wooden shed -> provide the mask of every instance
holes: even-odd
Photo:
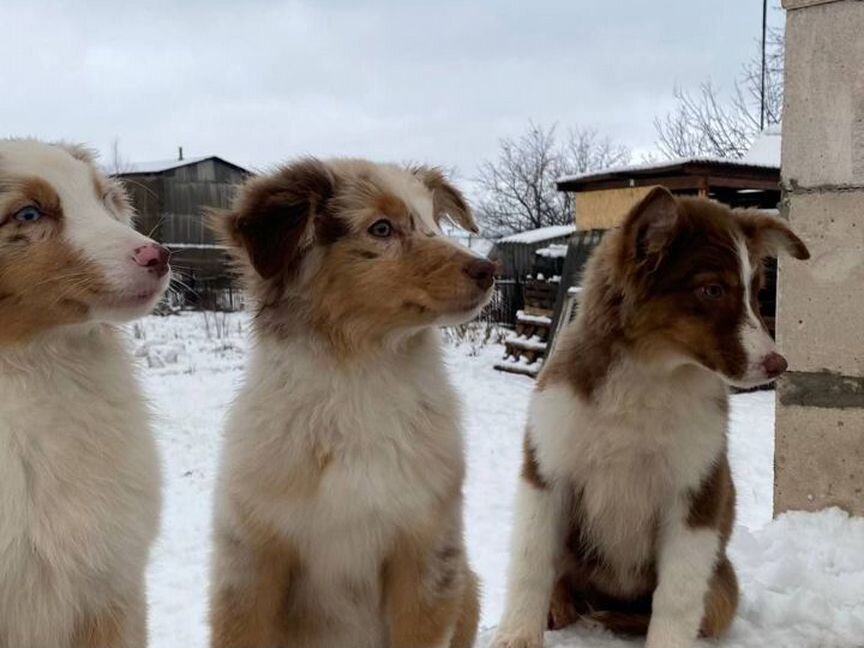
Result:
[[[534,253],[553,244],[566,244],[570,237],[575,232],[576,227],[572,225],[557,225],[531,230],[506,236],[497,240],[489,254],[490,259],[500,264],[499,277],[520,281],[533,271],[536,258]]]
[[[172,250],[172,265],[186,300],[193,303],[202,299],[212,301],[215,294],[230,289],[230,278],[225,250],[206,226],[203,213],[206,207],[223,208],[229,206],[237,186],[250,175],[249,171],[218,156],[206,156],[162,161],[129,164],[118,176],[124,183],[139,217],[137,228]],[[208,308],[220,305],[215,303],[204,303]]]
[[[780,198],[780,166],[759,165],[744,160],[738,161],[722,159],[693,158],[666,161],[661,163],[631,166],[582,175],[561,178],[557,184],[559,190],[575,193],[574,215],[577,228],[581,230],[608,229],[619,224],[632,206],[655,186],[664,186],[675,194],[706,196],[735,207],[776,208]]]

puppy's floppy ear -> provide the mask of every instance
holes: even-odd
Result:
[[[680,214],[677,201],[669,191],[662,187],[655,187],[633,207],[627,216],[623,225],[623,232],[625,244],[624,251],[629,258],[652,271],[656,269],[662,260],[665,252],[674,239],[676,230],[680,221]]]
[[[810,253],[806,245],[790,228],[786,222],[777,216],[754,210],[736,210],[734,212],[751,247],[761,257],[777,257],[782,249],[796,259],[805,260],[810,258]]]
[[[473,213],[464,196],[445,176],[441,169],[434,167],[419,166],[411,168],[411,172],[421,180],[433,194],[433,209],[436,222],[440,221],[445,215],[455,224],[470,232],[479,233],[479,229],[473,217]]]
[[[210,226],[230,245],[244,250],[256,272],[266,280],[282,273],[294,271],[314,238],[316,217],[324,214],[335,191],[335,180],[329,168],[323,163],[313,158],[307,158],[278,169],[276,173],[249,180],[240,190],[232,210],[225,212],[211,212],[209,216]]]

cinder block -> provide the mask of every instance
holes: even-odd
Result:
[[[864,376],[864,190],[839,193],[817,193],[786,196],[790,225],[809,247],[812,256],[807,262],[781,256],[778,291],[777,335],[779,347],[794,371],[831,371],[852,376]]]
[[[775,466],[774,515],[791,510],[815,511],[836,505],[853,514],[864,515],[864,408],[832,409],[783,405],[779,403],[776,411],[777,421]]]
[[[797,184],[807,187],[829,184],[864,184],[864,48],[864,2],[856,0],[819,4],[800,11],[790,11],[787,15],[785,101],[783,124],[782,177],[787,186]]]

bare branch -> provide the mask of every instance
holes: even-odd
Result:
[[[498,235],[553,225],[573,223],[571,196],[556,189],[557,178],[567,174],[581,173],[626,163],[630,158],[629,150],[607,138],[601,138],[594,129],[571,129],[566,140],[559,144],[556,126],[544,127],[531,122],[526,132],[518,138],[508,138],[500,142],[498,157],[495,161],[485,161],[479,166],[476,181],[482,194],[478,210],[479,219],[491,233]]]
[[[667,157],[694,157],[702,155],[717,157],[741,158],[749,148],[760,127],[761,107],[761,52],[743,66],[741,75],[730,98],[722,98],[711,82],[703,83],[696,95],[676,87],[674,94],[677,102],[675,110],[654,121],[658,149]],[[768,126],[780,123],[782,116],[783,94],[784,34],[782,30],[774,29],[767,32],[766,53],[765,122]]]

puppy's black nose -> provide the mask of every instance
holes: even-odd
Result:
[[[763,360],[763,367],[767,375],[772,378],[780,375],[788,369],[788,364],[785,358],[777,352],[771,352]]]
[[[495,264],[485,259],[472,259],[464,268],[465,273],[483,290],[488,290],[494,282]]]

